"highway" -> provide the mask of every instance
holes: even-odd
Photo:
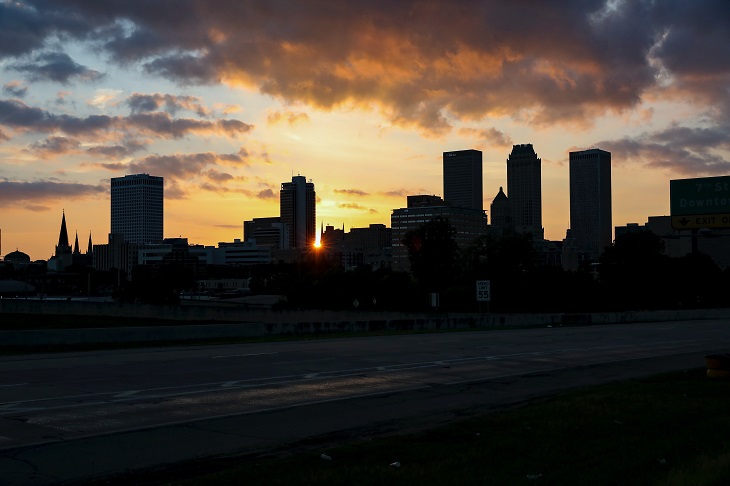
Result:
[[[730,323],[726,320],[699,321],[402,335],[211,346],[158,348],[0,357],[0,478],[9,484],[52,484],[203,457],[282,450],[318,437],[322,443],[433,426],[453,419],[519,403],[570,388],[647,375],[663,371],[703,367],[705,354],[729,351]]]

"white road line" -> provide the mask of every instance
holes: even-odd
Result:
[[[461,357],[442,360],[397,364],[385,366],[359,368],[302,374],[276,376],[224,382],[204,383],[154,388],[116,393],[112,392],[32,399],[0,404],[0,415],[5,415],[9,412],[2,412],[3,409],[15,412],[12,408],[22,404],[38,402],[107,396],[118,399],[111,402],[138,399],[133,394],[145,392],[144,399],[167,398],[213,392],[211,388],[224,387],[228,389],[242,389],[286,384],[319,379],[338,379],[359,376],[365,373],[380,373],[409,371],[451,364],[495,361],[519,357],[558,355],[568,351],[636,347],[636,345],[620,345],[616,346],[607,346],[587,347],[496,355]],[[79,403],[54,407],[41,407],[41,409],[51,409],[74,408],[91,404],[89,403]],[[675,340],[673,341],[660,341],[648,344],[652,346],[680,342],[690,342],[694,340]],[[185,390],[191,390],[164,393],[163,390]],[[149,392],[158,392],[153,395]],[[603,362],[614,362],[611,360]]]
[[[247,357],[254,356],[269,355],[280,354],[277,352],[268,352],[266,353],[259,353],[245,354],[231,355],[213,356],[212,359],[226,358],[237,357]]]

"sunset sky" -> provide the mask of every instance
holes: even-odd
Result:
[[[546,239],[562,240],[569,223],[568,151],[597,147],[613,153],[613,224],[644,223],[649,215],[669,214],[669,179],[730,174],[730,4],[727,0],[659,1],[511,1],[171,0],[0,0],[0,222],[3,255],[18,249],[39,260],[52,256],[64,209],[71,239],[77,230],[84,252],[90,231],[95,243],[106,243],[110,227],[110,178],[139,172],[165,177],[165,237],[186,236],[191,243],[211,245],[241,237],[243,220],[278,215],[278,186],[300,173],[314,182],[318,198],[316,222],[347,228],[389,222],[392,209],[405,206],[407,194],[442,194],[441,161],[443,151],[473,148],[483,150],[485,210],[506,180],[506,159],[513,144],[532,143],[542,161],[543,221]]]

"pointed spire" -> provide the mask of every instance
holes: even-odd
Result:
[[[63,213],[61,227],[59,236],[58,245],[60,247],[69,247],[69,242],[67,229],[65,215],[65,210],[64,208]]]
[[[78,237],[78,233],[76,230],[75,241],[73,250],[73,254],[80,254]]]
[[[92,241],[91,230],[89,233],[89,237],[87,249],[86,254],[92,254],[93,252],[93,248]]]
[[[509,198],[507,196],[504,192],[503,189],[504,188],[500,186],[498,194],[495,197],[493,201],[501,200],[505,200]]]

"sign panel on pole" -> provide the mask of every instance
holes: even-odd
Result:
[[[489,280],[482,280],[480,281],[476,281],[476,296],[478,302],[489,302],[491,299],[490,285],[491,281]]]
[[[730,176],[721,176],[719,177],[712,177],[672,180],[670,182],[670,207],[673,229],[712,228],[725,228],[730,227]]]

